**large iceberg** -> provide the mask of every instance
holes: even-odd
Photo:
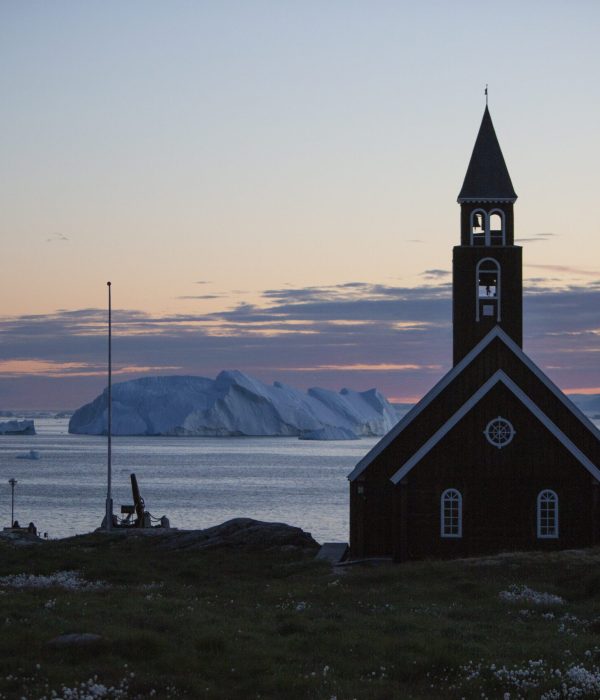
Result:
[[[222,371],[215,380],[194,376],[166,376],[142,378],[115,384],[112,389],[112,435],[225,436],[296,436],[311,439],[351,439],[363,436],[377,436],[385,434],[397,421],[396,412],[389,402],[375,389],[363,392],[344,389],[340,392],[317,388],[309,389],[307,393],[277,382],[269,386],[238,371]],[[93,401],[76,410],[69,423],[69,433],[100,435],[107,433],[107,389]]]

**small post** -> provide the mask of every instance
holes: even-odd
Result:
[[[113,513],[112,488],[112,467],[111,460],[112,456],[111,451],[112,447],[111,443],[112,431],[112,337],[111,281],[107,282],[108,292],[108,409],[107,442],[107,492],[106,501],[105,528],[108,532],[112,529]]]
[[[14,524],[14,495],[15,485],[19,482],[14,478],[12,478],[8,480],[8,482],[11,486],[11,518],[10,527],[12,528]]]
[[[486,107],[488,106],[488,84],[486,83],[485,91]]]

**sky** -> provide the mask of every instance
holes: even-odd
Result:
[[[392,400],[413,402],[451,366],[451,254],[459,239],[459,207],[456,202],[485,105],[484,86],[489,85],[489,107],[517,195],[515,232],[524,249],[524,349],[565,392],[600,393],[600,221],[597,211],[599,140],[600,3],[594,0],[455,1],[203,1],[107,0],[103,2],[0,0],[0,230],[0,408],[74,408],[91,399],[106,386],[106,281],[113,282],[115,380],[154,374],[194,374],[213,377],[224,369],[240,369],[266,382],[283,381],[298,387],[377,388]]]

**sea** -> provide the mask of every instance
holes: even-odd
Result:
[[[318,542],[348,542],[348,474],[377,441],[375,437],[349,441],[306,441],[295,438],[243,437],[214,438],[176,437],[112,437],[112,493],[115,513],[120,515],[121,505],[133,504],[130,474],[135,473],[146,508],[155,517],[167,516],[172,526],[184,529],[206,528],[236,517],[288,523],[311,533]],[[0,526],[9,526],[11,518],[11,477],[17,480],[14,491],[14,517],[23,527],[33,522],[41,534],[48,533],[48,538],[59,538],[90,532],[100,526],[104,513],[107,488],[107,437],[68,434],[68,418],[35,418],[36,436],[0,436]],[[40,455],[38,459],[23,459],[32,450]]]
[[[236,517],[288,523],[311,533],[318,542],[348,542],[349,489],[347,477],[358,461],[377,443],[378,437],[351,441],[305,441],[294,438],[243,437],[214,438],[174,437],[112,437],[112,491],[115,513],[120,515],[121,505],[133,504],[130,474],[135,473],[146,508],[155,517],[167,516],[172,526],[184,529],[203,529]],[[104,513],[107,488],[107,437],[68,434],[68,418],[41,417],[35,419],[36,436],[0,436],[0,526],[9,526],[11,518],[11,477],[17,480],[14,490],[14,516],[22,526],[33,522],[41,534],[47,533],[49,538],[61,538],[90,532],[100,526]],[[38,454],[39,459],[22,459],[32,450]],[[593,422],[600,428],[600,419]]]

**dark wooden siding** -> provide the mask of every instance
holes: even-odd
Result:
[[[592,545],[595,540],[593,477],[505,387],[498,386],[449,433],[422,461],[409,475],[408,554],[410,558],[461,556],[510,550],[570,548]],[[463,496],[463,537],[459,539],[441,538],[440,533],[440,496],[446,488],[457,488]],[[554,490],[559,498],[559,539],[537,539],[536,496],[544,489]],[[501,450],[490,445],[483,434],[487,421],[497,414],[509,418],[517,432],[512,442]]]
[[[370,479],[366,481],[352,482],[350,486],[350,501],[351,507],[350,530],[350,538],[353,557],[392,557],[394,532],[394,490],[391,483],[388,479]]]
[[[518,246],[496,247],[480,247],[458,246],[453,249],[453,356],[455,365],[482,339],[498,324],[518,345],[522,346],[523,315],[522,310],[522,248]],[[500,323],[493,317],[480,316],[479,322],[476,319],[476,308],[478,303],[476,284],[476,274],[477,264],[485,258],[494,258],[500,266]]]
[[[590,487],[595,481],[589,473],[503,384],[497,385],[407,476],[403,498],[389,479],[421,446],[497,369],[502,368],[596,465],[600,465],[600,443],[587,427],[567,409],[501,340],[489,345],[368,467],[361,476],[363,495],[358,503],[354,490],[356,482],[351,486],[351,548],[353,556],[393,555],[398,559],[428,556],[455,556],[512,549],[586,546],[597,540],[598,489]],[[439,535],[439,498],[443,490],[452,487],[462,490],[465,512],[465,536],[461,540],[441,539]],[[538,540],[536,536],[535,506],[537,494],[544,488],[551,488],[559,494],[561,513],[561,537],[557,540]],[[512,443],[500,450],[489,444],[482,433],[488,421],[499,414],[513,423],[517,433]],[[490,506],[498,512],[497,519],[489,519]],[[405,543],[400,534],[403,528],[407,530]]]
[[[500,339],[496,339],[481,352],[402,432],[389,446],[372,461],[363,473],[362,478],[390,478],[421,446],[434,433],[499,369],[503,370],[591,460],[600,467],[600,442],[584,423],[576,417]]]

